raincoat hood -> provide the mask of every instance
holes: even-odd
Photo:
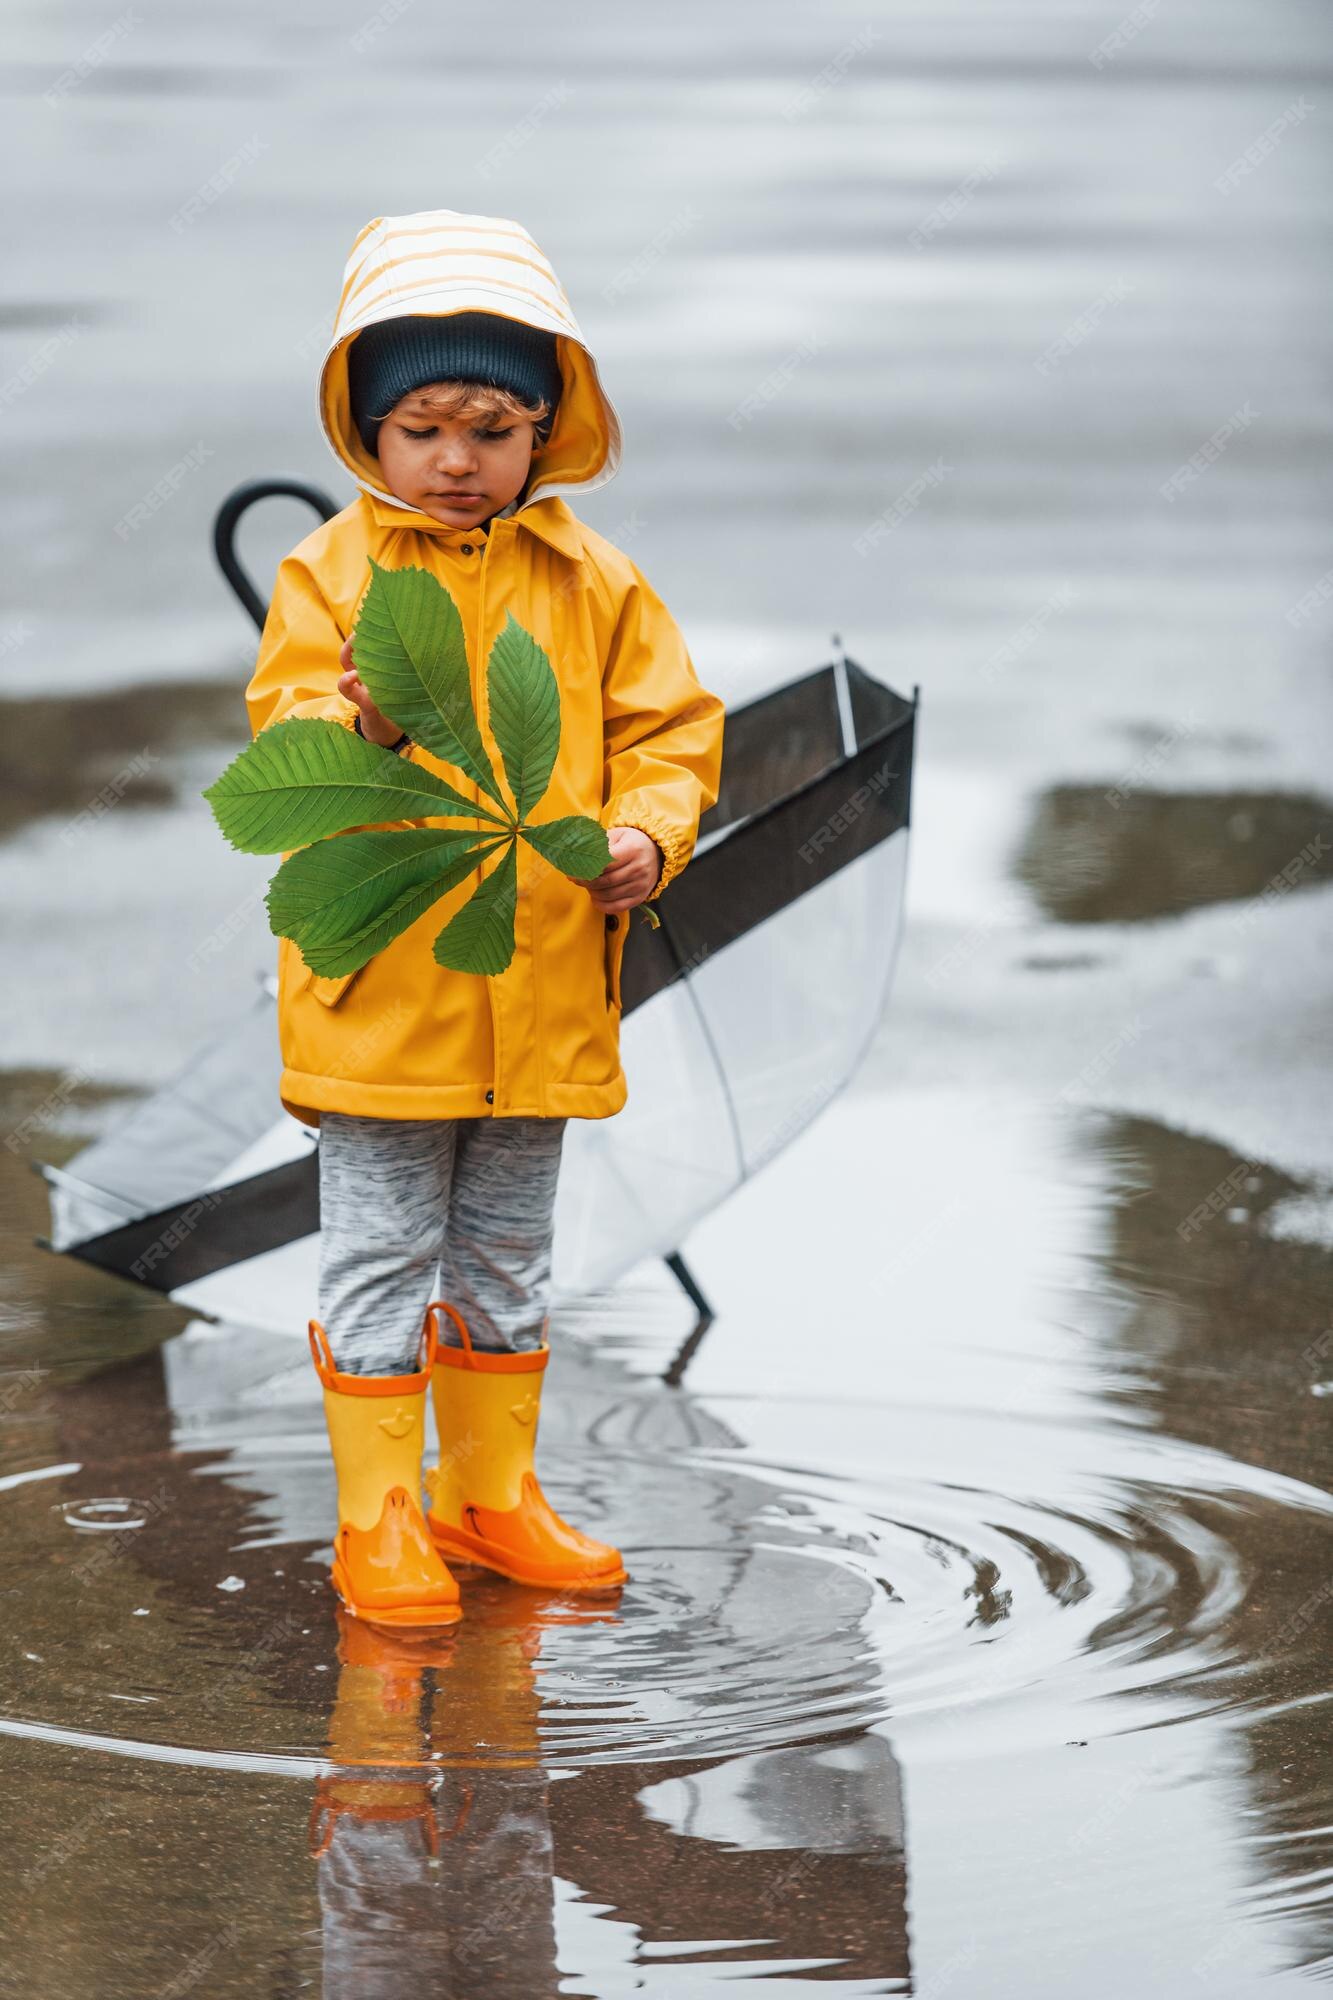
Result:
[[[354,338],[367,326],[399,316],[485,310],[555,334],[563,389],[550,439],[534,451],[529,478],[513,507],[565,488],[591,490],[608,482],[619,468],[621,427],[555,271],[525,228],[512,219],[438,209],[372,219],[358,233],[347,261],[331,341],[321,367],[318,392],[321,426],[332,450],[363,491],[377,501],[416,517],[418,511],[389,491],[376,456],[366,451],[352,417],[347,356]]]

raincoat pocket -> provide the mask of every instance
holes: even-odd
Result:
[[[344,975],[333,977],[322,977],[312,974],[306,968],[306,980],[314,996],[327,1006],[335,1006],[342,998],[350,985],[365,968],[361,967]]]
[[[280,966],[280,982],[292,995],[309,990],[324,1006],[333,1007],[340,1001],[351,984],[365,968],[360,967],[346,974],[333,977],[325,977],[314,974],[290,939],[284,937],[279,940]],[[281,973],[285,968],[286,982],[281,981]]]
[[[621,912],[606,918],[605,950],[606,992],[608,1006],[619,1013],[622,1005],[621,990],[621,974],[623,955],[629,929],[630,912]]]

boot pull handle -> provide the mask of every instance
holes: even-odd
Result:
[[[308,1336],[314,1364],[322,1384],[327,1387],[333,1387],[337,1371],[326,1332],[318,1320],[312,1317],[308,1322]]]
[[[313,1360],[321,1382],[325,1388],[340,1388],[355,1393],[396,1393],[411,1382],[411,1376],[375,1378],[341,1376],[336,1366],[326,1331],[318,1320],[312,1317],[308,1322],[308,1336]],[[416,1371],[419,1376],[427,1376],[434,1365],[438,1343],[438,1337],[433,1305],[426,1307],[418,1345]],[[387,1389],[381,1386],[371,1389],[370,1381],[389,1385]]]
[[[442,1311],[452,1319],[462,1337],[462,1345],[470,1360],[474,1353],[469,1331],[459,1311],[450,1303],[444,1300],[435,1300],[426,1308],[428,1317],[434,1314],[438,1311]]]
[[[423,1324],[418,1346],[417,1357],[418,1372],[423,1370],[429,1373],[434,1366],[438,1344],[438,1330],[435,1315],[435,1307],[433,1303],[426,1306],[423,1318]]]

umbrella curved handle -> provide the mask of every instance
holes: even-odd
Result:
[[[268,607],[239,561],[235,545],[236,530],[244,513],[256,502],[271,497],[285,496],[304,500],[326,521],[339,511],[338,504],[319,488],[297,479],[272,478],[248,481],[236,488],[221,505],[215,518],[213,529],[213,548],[220,568],[243,606],[262,632]]]

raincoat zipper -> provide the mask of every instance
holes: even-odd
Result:
[[[479,715],[482,711],[482,699],[485,693],[485,594],[486,562],[494,526],[492,520],[481,539],[478,572],[475,655],[478,665],[478,686],[474,695],[474,708]],[[492,975],[485,975],[488,1005],[490,1010],[492,1033],[492,1076],[490,1114],[496,1116],[499,1085],[501,1031]],[[476,872],[477,883],[481,882],[483,865],[479,861]],[[482,803],[482,788],[474,784],[478,803]]]

